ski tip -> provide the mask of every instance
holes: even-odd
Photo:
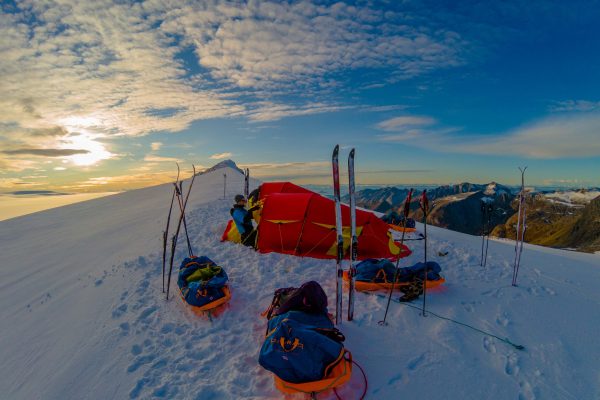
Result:
[[[355,148],[352,148],[349,155],[351,158],[354,158],[355,152]]]
[[[339,144],[336,144],[335,148],[334,146],[333,154],[336,155],[339,153]]]

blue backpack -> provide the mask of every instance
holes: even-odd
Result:
[[[370,258],[362,261],[356,265],[356,275],[355,277],[357,281],[371,282],[376,283],[388,283],[392,282],[395,272],[395,265],[387,259],[376,259]]]
[[[343,359],[345,352],[342,342],[345,337],[336,329],[326,313],[312,314],[294,310],[272,317],[268,323],[268,331],[259,356],[259,364],[264,368],[272,372],[284,381],[292,383],[302,383],[318,381],[324,378],[328,370]]]
[[[197,257],[186,258],[181,262],[177,283],[183,298],[187,303],[193,306],[201,307],[213,302],[225,296],[223,288],[229,279],[224,269],[205,256]]]
[[[366,259],[356,265],[357,272],[355,280],[360,281],[378,283],[391,283],[395,273],[395,264],[386,259]],[[415,277],[423,280],[425,275],[425,264],[420,262],[408,267],[400,268],[398,272],[398,278],[397,282],[411,282]],[[440,280],[440,276],[441,268],[439,264],[430,260],[427,264],[427,280]]]
[[[400,269],[400,281],[403,281],[403,279],[411,279],[415,276],[422,280],[424,279],[425,275],[425,263],[419,262],[412,266],[403,268]],[[440,276],[441,268],[438,263],[431,261],[427,261],[427,280],[438,280],[442,277]]]

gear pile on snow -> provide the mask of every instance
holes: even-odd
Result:
[[[327,313],[327,297],[318,282],[310,281],[297,288],[277,289],[270,307],[264,314],[269,319],[266,335],[259,356],[259,362],[261,366],[274,374],[275,386],[284,393],[305,393],[313,395],[344,384],[350,379],[352,372],[351,353],[343,347],[344,335],[334,325]]]
[[[189,305],[200,311],[206,311],[217,307],[229,301],[231,295],[227,284],[228,277],[224,269],[207,257],[203,256],[197,257],[187,257],[181,263],[177,282],[182,299]]]

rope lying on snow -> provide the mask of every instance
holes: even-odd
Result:
[[[495,335],[472,326],[462,322],[446,317],[437,314],[433,312],[428,310],[428,314],[432,315],[443,320],[449,321],[469,328],[484,335],[492,337],[513,347],[518,350],[525,350],[525,347],[523,345],[519,345],[512,342],[507,338],[502,338]],[[413,308],[421,311],[421,308],[407,302],[402,302],[397,299],[393,299],[393,301],[405,306]],[[363,292],[367,294],[382,298],[386,298],[386,297],[377,293]]]
[[[363,376],[364,381],[365,385],[363,391],[359,400],[363,400],[364,399],[368,389],[368,381],[366,375],[366,374],[361,366],[354,360],[352,360],[353,364],[355,364],[360,370]],[[336,388],[333,388],[334,394],[337,396],[335,397],[339,400],[343,400],[337,392]]]

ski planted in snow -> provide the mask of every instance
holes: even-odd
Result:
[[[399,275],[399,264],[403,248],[403,244],[405,239],[405,233],[406,223],[410,210],[410,204],[412,199],[413,189],[411,188],[405,200],[403,213],[404,219],[403,217],[402,225],[403,229],[400,244],[400,250],[396,262],[395,271],[391,287],[389,292],[388,299],[383,321],[379,321],[379,325],[386,325],[386,320],[394,287]]]
[[[180,212],[183,212],[183,182],[181,181],[179,182],[179,186],[178,188],[175,184],[175,189],[177,194],[177,198],[179,206]],[[192,257],[193,255],[193,251],[189,237],[187,226],[187,223],[185,214],[183,214],[183,219],[184,233],[185,233],[189,256]]]
[[[162,268],[162,288],[163,294],[165,291],[165,278],[166,256],[166,248],[169,228],[171,215],[174,201],[177,191],[177,182],[179,181],[180,169],[178,163],[176,163],[177,167],[177,176],[175,182],[175,187],[172,194],[172,197],[168,214],[166,226],[165,230],[163,232],[163,245]]]
[[[482,222],[481,226],[482,231],[481,256],[480,266],[483,266],[483,261],[484,251],[486,232],[487,228],[486,227],[486,217],[487,209],[485,201],[482,198],[481,202],[481,206]]]
[[[487,262],[487,256],[489,244],[489,239],[491,231],[491,223],[492,215],[494,210],[492,204],[485,201],[483,197],[481,201],[482,221],[482,238],[481,257],[480,266],[485,267]]]
[[[348,321],[352,321],[354,313],[355,287],[355,279],[356,273],[355,262],[358,256],[358,242],[356,230],[356,215],[355,192],[355,185],[354,162],[355,150],[354,148],[349,152],[348,163],[349,189],[350,208],[351,228],[350,255],[350,266],[348,274],[349,278],[349,292],[348,313],[347,317]]]
[[[249,193],[249,181],[250,173],[248,168],[246,168],[244,172],[244,195],[246,199],[248,199]]]
[[[512,286],[516,286],[518,271],[519,271],[521,255],[522,251],[526,228],[526,203],[524,179],[525,169],[526,171],[527,167],[523,168],[519,167],[521,174],[521,182],[522,180],[521,190],[519,194],[519,203],[516,235],[515,254],[515,259],[513,273]]]
[[[483,266],[485,269],[487,262],[487,256],[488,252],[491,230],[492,224],[491,226],[491,221],[494,209],[493,208],[493,204],[489,203],[487,206],[487,234],[485,252],[483,262]]]
[[[185,213],[185,208],[186,208],[190,193],[192,189],[196,174],[195,166],[192,165],[193,169],[193,173],[191,181],[182,207],[176,231],[172,239],[171,248],[170,265],[169,269],[167,285],[166,298],[168,301],[169,295],[170,283],[173,265],[177,242],[177,240],[182,223]]]
[[[333,186],[335,205],[336,229],[337,252],[336,253],[336,305],[335,324],[338,325],[342,323],[342,278],[343,274],[342,267],[342,262],[344,250],[343,245],[343,231],[340,192],[339,169],[339,145],[336,145],[333,151],[332,158]]]
[[[420,201],[420,207],[423,213],[424,237],[424,256],[425,272],[423,282],[423,297],[422,316],[426,318],[426,284],[428,275],[427,254],[427,218],[429,210],[429,202],[426,194],[426,190],[423,190],[422,195]]]

